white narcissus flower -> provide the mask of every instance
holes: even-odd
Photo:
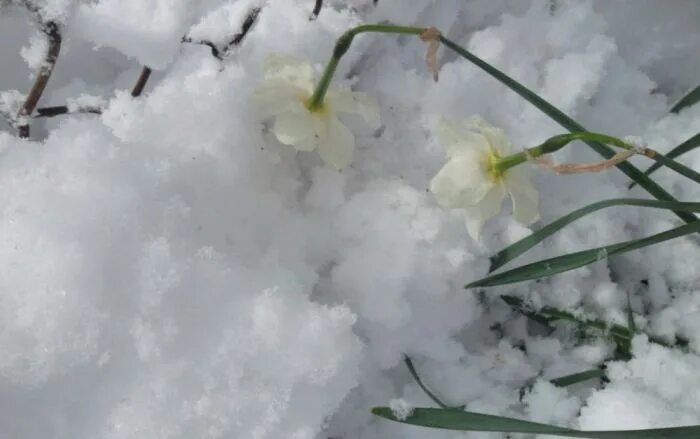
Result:
[[[265,60],[263,85],[256,91],[255,96],[260,111],[267,117],[274,117],[273,132],[275,136],[281,143],[293,146],[299,151],[316,151],[324,161],[337,169],[342,169],[352,162],[355,143],[353,133],[336,117],[338,112],[359,114],[374,130],[380,126],[379,110],[374,99],[365,93],[342,90],[328,90],[323,101],[321,108],[311,111],[308,104],[315,88],[313,69],[311,65],[302,61],[279,55],[271,55]]]
[[[503,131],[490,125],[482,119],[475,118],[466,121],[464,127],[454,125],[444,120],[440,121],[437,131],[439,141],[445,146],[448,160],[445,165],[431,181],[431,190],[442,207],[464,209],[466,224],[469,234],[478,241],[484,221],[499,214],[506,192],[511,195],[513,203],[513,216],[520,223],[529,224],[539,219],[538,206],[538,193],[529,180],[527,170],[522,166],[516,166],[503,171],[496,170],[493,165],[500,159],[516,152]]]

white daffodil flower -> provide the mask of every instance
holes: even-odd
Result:
[[[465,122],[464,127],[454,125],[444,120],[439,123],[437,131],[439,141],[445,146],[448,160],[445,165],[431,181],[431,190],[442,207],[464,209],[466,226],[469,233],[475,240],[479,239],[482,227],[486,221],[500,212],[506,193],[510,194],[513,202],[513,216],[519,223],[528,224],[539,219],[537,191],[531,183],[526,169],[521,166],[512,167],[500,172],[494,165],[502,158],[516,152],[502,130],[492,126],[479,117]]]
[[[271,130],[281,143],[295,147],[299,151],[316,151],[324,161],[337,169],[341,169],[349,165],[353,159],[355,141],[352,133],[337,117],[337,112],[359,114],[374,130],[380,126],[379,110],[375,101],[372,97],[364,93],[347,90],[328,90],[320,108],[311,110],[308,104],[314,92],[314,75],[312,66],[306,62],[278,55],[272,55],[265,60],[263,85],[255,92],[255,99],[262,114],[275,119]]]

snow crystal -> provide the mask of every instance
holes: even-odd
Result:
[[[388,403],[394,417],[401,421],[405,420],[413,414],[414,408],[410,403],[403,399],[393,399]]]
[[[43,33],[32,35],[28,46],[25,46],[20,49],[20,54],[31,70],[38,70],[44,66],[46,61],[46,57],[48,50],[49,42],[46,36]]]

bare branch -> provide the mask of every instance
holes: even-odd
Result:
[[[216,58],[221,61],[223,61],[223,57],[221,55],[220,51],[216,45],[212,42],[208,40],[193,40],[185,35],[180,42],[184,43],[188,43],[209,46],[212,56]]]
[[[77,114],[81,113],[102,114],[102,108],[98,107],[80,107],[76,109],[72,110],[66,105],[62,105],[60,106],[43,107],[36,109],[36,113],[32,118],[44,118],[53,117],[65,114]]]
[[[241,44],[243,40],[250,30],[257,19],[261,10],[260,6],[251,9],[242,25],[241,31],[233,36],[233,37],[227,44],[220,48],[214,43],[208,40],[194,40],[187,36],[184,36],[181,41],[184,43],[190,43],[208,46],[210,48],[212,56],[222,61],[223,61],[224,57],[230,49]]]
[[[319,15],[322,8],[323,0],[316,0],[315,3],[314,7],[312,11],[312,16],[309,18],[312,20],[316,19]]]
[[[131,97],[137,97],[141,95],[150,76],[152,71],[148,66],[144,66],[131,92]]]
[[[42,32],[44,32],[49,41],[49,45],[44,63],[41,68],[33,85],[29,92],[25,101],[17,116],[19,123],[18,131],[21,138],[28,138],[30,134],[29,119],[42,95],[49,80],[60,52],[62,39],[57,22],[50,21],[45,23],[41,22]],[[36,12],[35,7],[27,3],[28,7],[32,12]]]

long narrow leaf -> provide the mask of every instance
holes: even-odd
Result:
[[[700,85],[692,90],[682,98],[671,108],[670,113],[677,113],[686,107],[691,106],[700,101]]]
[[[417,372],[410,357],[405,354],[404,359],[405,365],[416,382],[426,395],[437,404],[440,408],[448,408],[450,407],[446,404],[434,393],[425,385],[420,377]]]
[[[593,203],[578,209],[545,226],[528,236],[514,243],[503,249],[491,257],[491,263],[489,272],[492,272],[516,258],[547,238],[560,230],[564,227],[582,217],[599,210],[610,207],[619,206],[635,206],[649,208],[666,209],[681,212],[700,212],[700,203],[691,203],[625,198],[611,199]]]
[[[700,173],[678,162],[663,155],[657,153],[653,158],[658,163],[680,174],[687,178],[696,182],[696,183],[700,183]]]
[[[588,131],[581,125],[557,108],[524,86],[507,75],[447,38],[441,35],[440,42],[480,68],[518,94],[562,126],[571,132]],[[630,163],[623,162],[616,165],[626,175],[641,186],[657,199],[667,201],[676,201],[668,192]],[[597,142],[585,142],[594,150],[607,159],[614,155],[614,151],[610,148]],[[683,212],[676,212],[678,216],[686,222],[698,220],[694,215]]]
[[[547,277],[578,268],[607,257],[624,253],[696,232],[700,232],[700,220],[644,238],[632,240],[597,248],[573,253],[528,264],[508,271],[492,275],[468,284],[465,288],[493,286],[513,283]]]
[[[498,432],[509,433],[523,433],[547,435],[555,435],[567,437],[598,439],[697,439],[700,435],[700,426],[694,426],[637,430],[601,431],[583,431],[503,417],[451,409],[415,408],[411,415],[403,420],[396,419],[389,407],[376,407],[372,409],[372,413],[386,419],[411,425],[433,428],[463,431]]]
[[[693,150],[699,146],[700,146],[700,133],[698,133],[677,146],[670,151],[666,155],[665,153],[666,158],[673,159]],[[662,163],[656,162],[643,173],[647,176],[654,172],[658,169],[662,167]],[[630,186],[631,189],[636,183],[632,183]]]
[[[564,387],[576,384],[585,381],[593,379],[597,379],[606,377],[606,374],[604,370],[597,368],[586,371],[564,376],[550,380],[550,383],[558,387]]]

